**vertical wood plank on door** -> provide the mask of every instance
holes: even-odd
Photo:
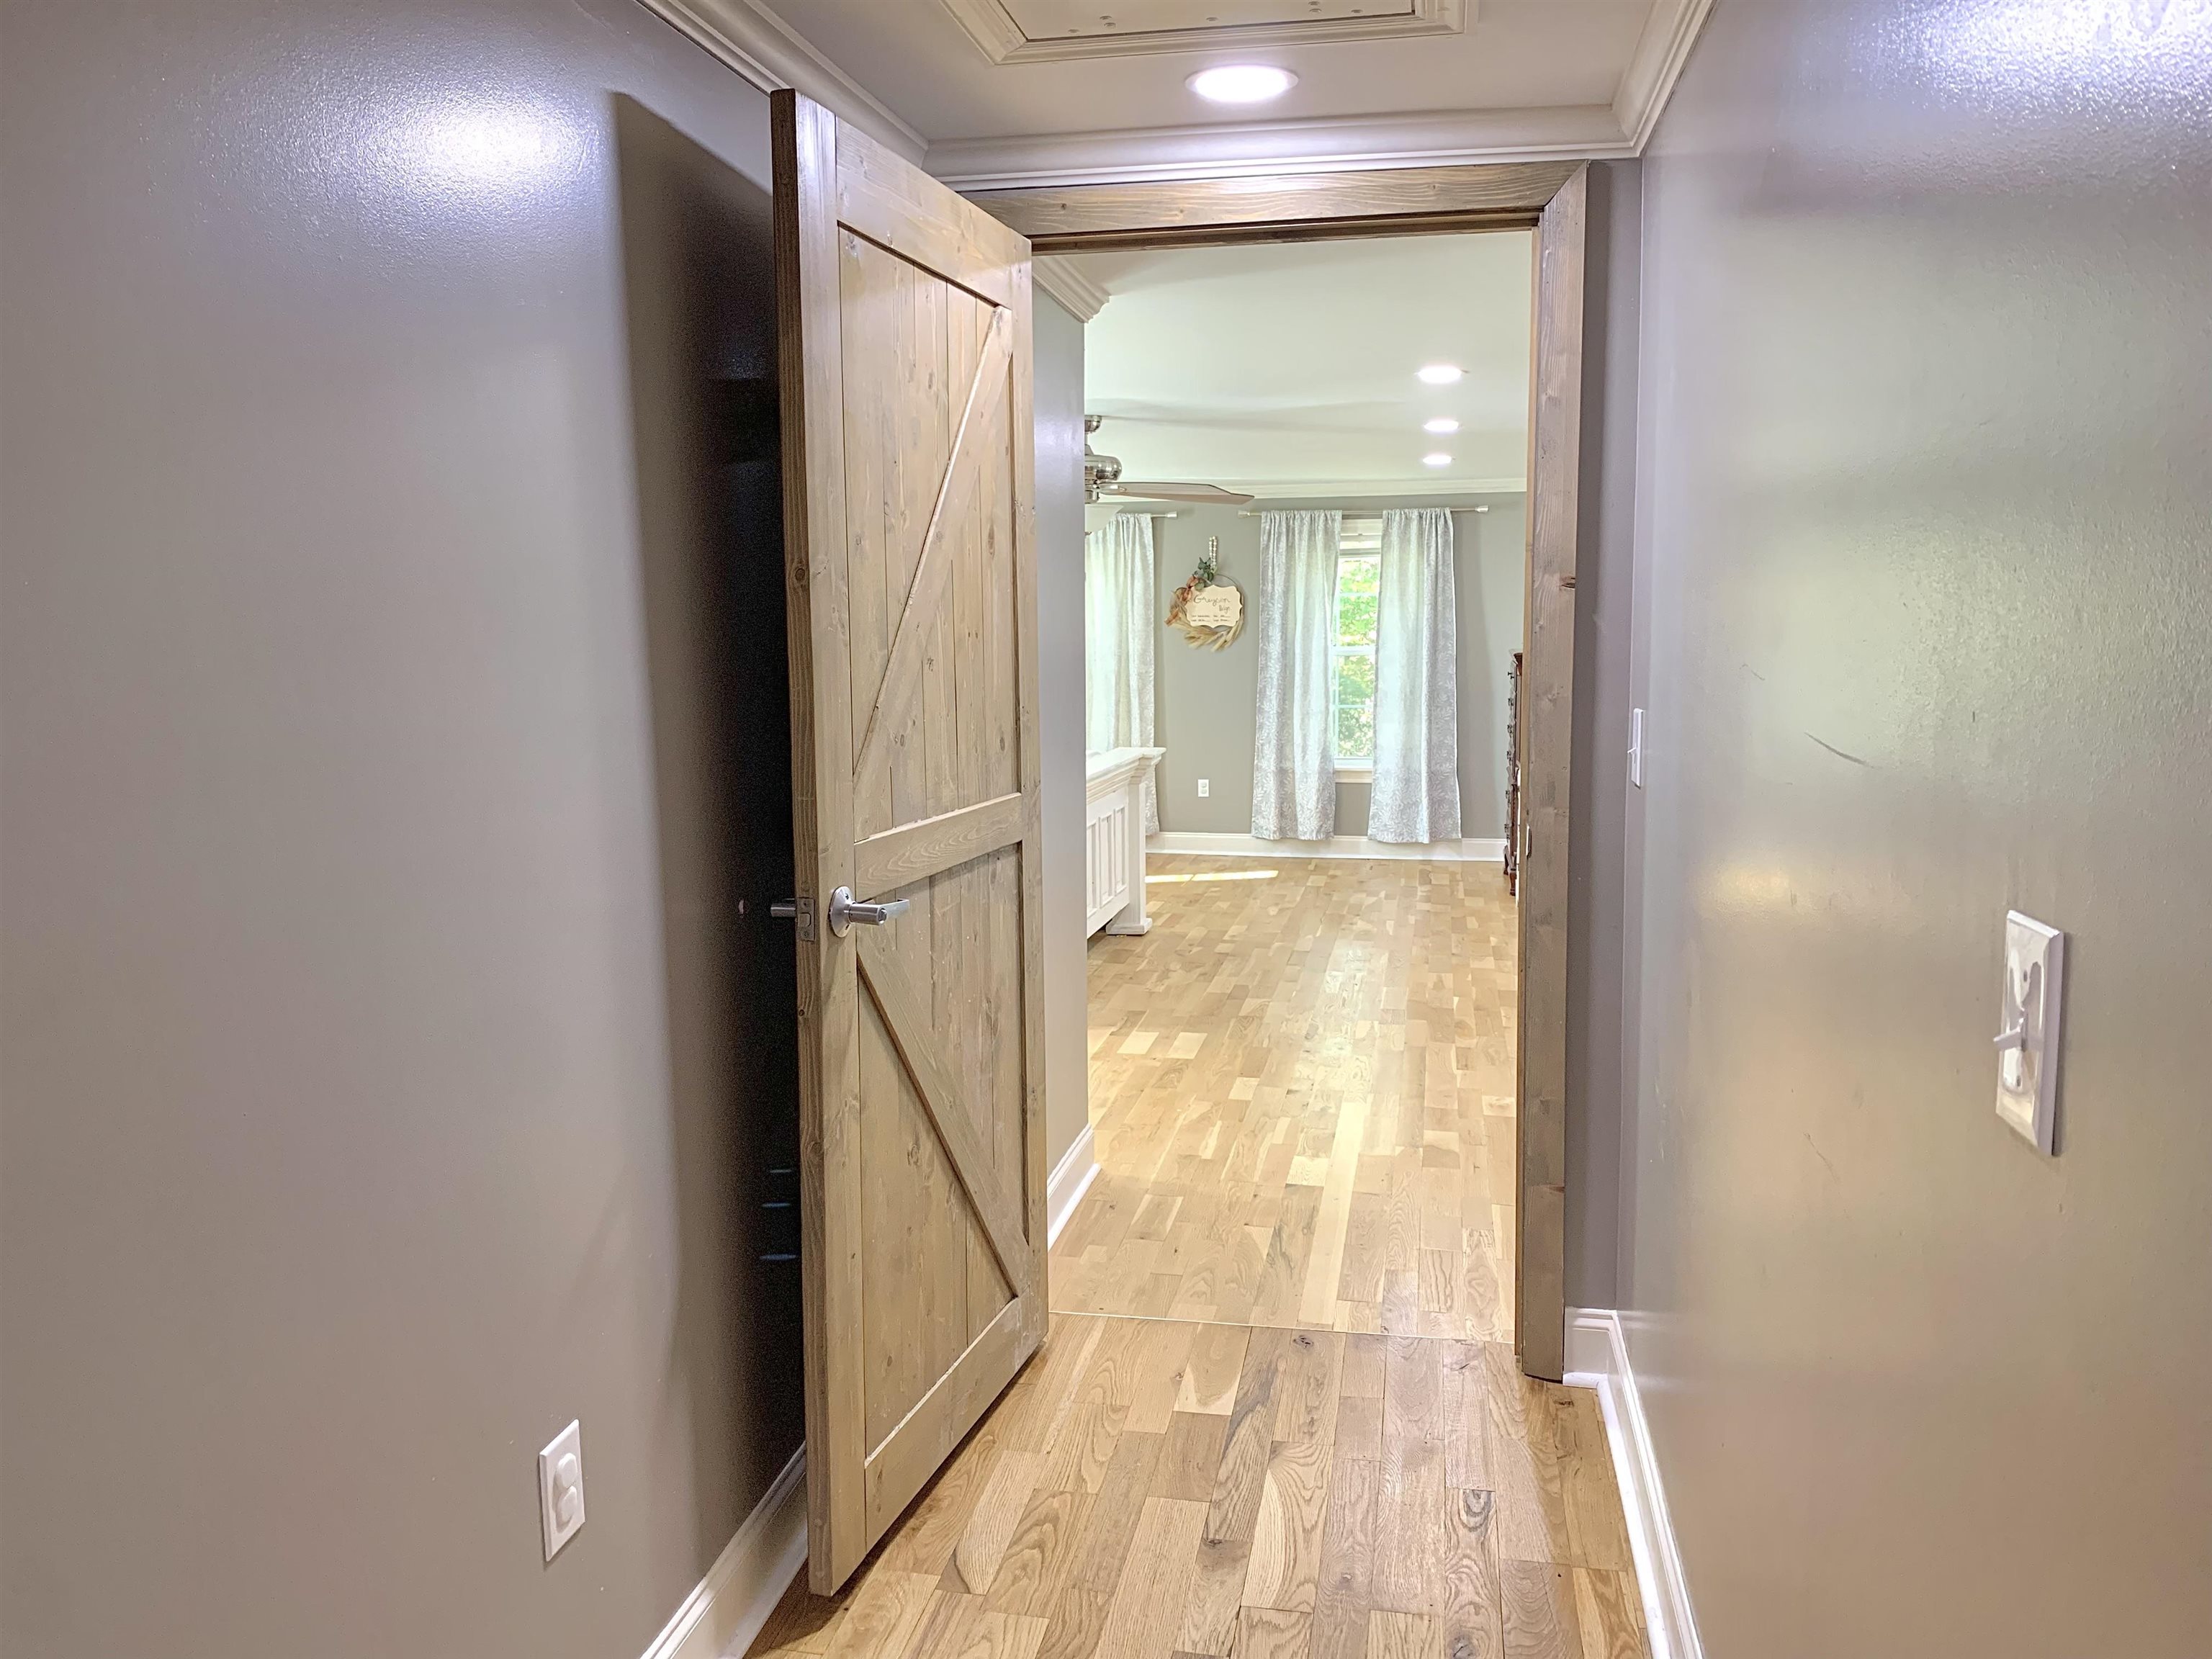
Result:
[[[960,681],[974,669],[964,659],[960,617],[967,576],[974,561],[975,501],[985,492],[953,489],[937,499],[933,510],[939,518],[939,550],[950,571],[932,623],[921,690],[926,812],[931,817],[980,798],[965,791],[958,702]],[[945,1042],[959,1089],[958,1109],[966,1112],[988,1158],[995,1141],[990,1103],[975,1093],[979,999],[971,940],[977,927],[971,900],[972,869],[965,866],[935,875],[928,884],[930,927],[914,932],[928,960],[910,970],[918,983],[930,985],[936,1030]],[[947,389],[969,386],[975,368],[974,301],[966,294],[932,283],[940,311],[941,383]],[[969,1215],[963,1219],[966,1236],[962,1344],[978,1335],[1002,1305],[998,1277],[981,1231]],[[941,399],[945,450],[951,466],[959,416],[951,396]]]
[[[883,255],[851,232],[840,230],[842,334],[854,348],[844,358],[843,416],[848,506],[846,560],[851,696],[848,728],[854,753],[881,686],[890,633],[885,588],[888,570],[887,538],[891,529],[884,509],[885,467],[895,463],[894,404],[877,395],[869,382],[874,366],[893,353],[896,269]],[[877,832],[891,823],[888,771],[854,779],[854,816],[863,834]]]
[[[985,1020],[991,966],[986,956],[988,943],[988,870],[970,863],[938,878],[952,896],[941,914],[949,939],[939,939],[938,971],[952,978],[942,1027],[956,1048],[959,1078],[986,1159],[1003,1173],[1003,1121],[992,1094]],[[947,789],[937,809],[942,812],[984,798],[971,730],[975,682],[988,672],[977,655],[981,643],[978,578],[982,557],[979,526],[988,508],[988,492],[977,491],[960,496],[950,586],[942,623],[946,651],[943,691]],[[948,374],[951,385],[971,380],[982,339],[975,300],[961,293],[948,297]],[[972,1339],[1004,1304],[999,1277],[980,1231],[971,1230],[969,1264],[969,1334]]]
[[[1564,1374],[1568,915],[1575,617],[1587,168],[1577,168],[1545,210],[1537,231],[1524,678],[1520,701],[1524,802],[1530,836],[1522,866],[1518,1223],[1516,1332],[1522,1366],[1531,1375],[1557,1380]]]
[[[1034,435],[1032,271],[1025,256],[1013,269],[1009,307],[1012,313],[1014,374],[1007,408],[1013,485],[1008,497],[1007,528],[1012,538],[1016,663],[1014,720],[1018,738],[1018,786],[1027,805],[1028,823],[1018,853],[1022,957],[1028,968],[1018,986],[1024,1062],[1022,1077],[1026,1201],[1031,1237],[1039,1250],[1030,1330],[1041,1338],[1049,1317],[1048,1263],[1045,1257],[1047,1167],[1045,1153],[1044,1006],[1040,991],[1043,937],[1039,639]]]
[[[801,896],[824,904],[831,889],[850,878],[850,841],[838,831],[852,819],[850,669],[844,645],[846,508],[842,422],[809,421],[810,411],[837,409],[842,391],[842,314],[834,196],[836,127],[828,112],[799,100],[775,104],[776,259],[784,462],[788,652],[793,687],[795,878]],[[806,1417],[810,1446],[854,1437],[865,1417],[863,1364],[845,1336],[862,1324],[860,1236],[859,991],[849,958],[823,929],[797,948],[802,1106],[802,1184],[820,1200],[801,1209]],[[842,1581],[864,1553],[864,1472],[855,1460],[809,1459],[810,1556],[818,1587]],[[817,629],[817,607],[836,623]]]

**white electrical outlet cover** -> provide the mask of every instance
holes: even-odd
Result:
[[[545,1559],[549,1562],[581,1528],[585,1520],[580,1422],[573,1421],[539,1453],[540,1496]]]
[[[1202,778],[1197,781],[1197,794],[1201,798],[1210,798],[1210,779]]]
[[[2055,1155],[2056,1103],[2063,979],[2063,933],[2014,911],[2007,915],[1999,1025],[1997,1112],[2002,1121],[2047,1155]]]

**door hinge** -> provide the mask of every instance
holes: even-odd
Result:
[[[797,939],[802,942],[814,942],[816,939],[814,900],[810,895],[771,903],[770,909],[772,918],[795,920]]]

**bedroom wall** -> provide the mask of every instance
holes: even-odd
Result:
[[[1219,538],[1221,569],[1246,592],[1249,624],[1241,638],[1223,652],[1192,647],[1177,630],[1161,626],[1156,642],[1156,740],[1168,750],[1158,769],[1162,830],[1250,834],[1257,650],[1248,610],[1258,592],[1261,520],[1231,507],[1185,507],[1174,517],[1155,519],[1156,578],[1159,614],[1206,551],[1208,538]],[[1523,497],[1490,497],[1487,513],[1472,512],[1462,498],[1373,501],[1271,501],[1266,505],[1377,513],[1389,507],[1453,506],[1457,644],[1460,653],[1459,742],[1463,835],[1475,839],[1503,836],[1506,676],[1522,635],[1526,547]],[[1342,836],[1364,835],[1370,789],[1364,781],[1339,781],[1336,831]],[[1195,785],[1201,776],[1211,781],[1210,796],[1200,799]]]

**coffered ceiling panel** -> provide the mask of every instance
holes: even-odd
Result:
[[[940,0],[991,61],[1003,64],[1194,50],[1229,52],[1271,46],[1459,33],[1472,0]]]

